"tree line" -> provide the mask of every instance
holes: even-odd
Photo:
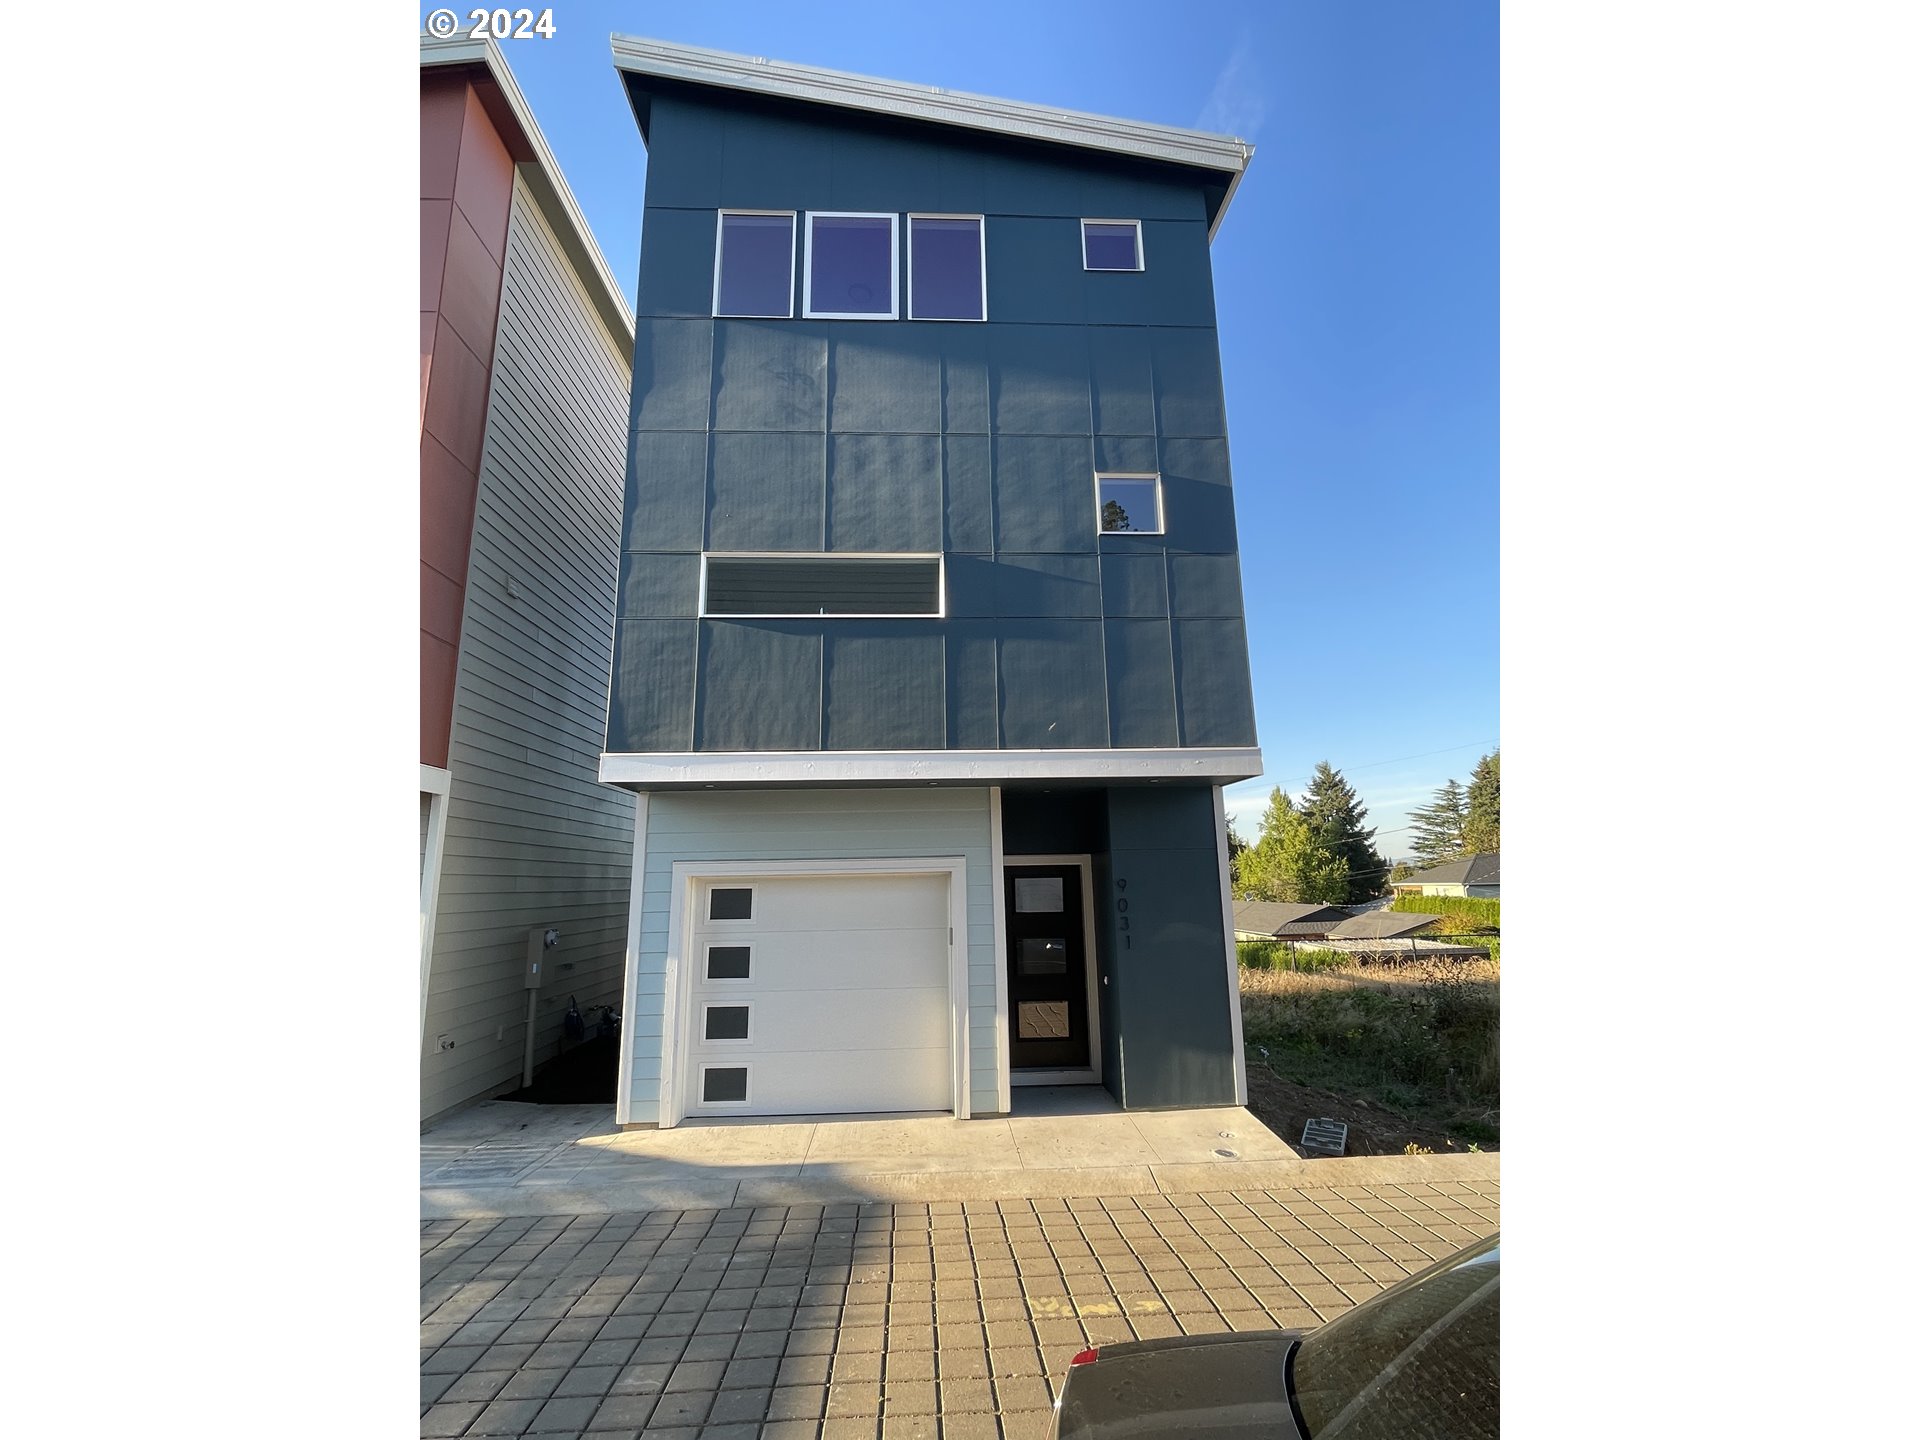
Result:
[[[1229,829],[1233,888],[1236,898],[1304,903],[1346,904],[1390,893],[1392,880],[1415,872],[1415,864],[1389,866],[1372,844],[1376,829],[1365,825],[1367,810],[1352,787],[1328,761],[1321,761],[1297,802],[1282,787],[1273,789],[1256,840],[1247,844]],[[1451,777],[1428,805],[1414,810],[1411,848],[1420,868],[1499,848],[1499,753],[1497,749],[1477,763],[1465,788]]]

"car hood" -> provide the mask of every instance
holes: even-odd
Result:
[[[1099,1347],[1097,1361],[1069,1369],[1054,1419],[1056,1440],[1106,1440],[1110,1437],[1204,1436],[1208,1440],[1295,1440],[1299,1435],[1287,1393],[1285,1360],[1300,1338],[1298,1331],[1180,1337]]]

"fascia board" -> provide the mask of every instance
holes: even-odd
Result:
[[[1192,747],[1176,749],[1088,749],[911,751],[602,753],[599,768],[599,781],[648,789],[717,786],[873,784],[943,784],[989,785],[1004,781],[1081,779],[1125,783],[1152,779],[1228,785],[1263,773],[1258,747]]]

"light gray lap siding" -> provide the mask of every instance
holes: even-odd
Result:
[[[609,680],[630,374],[529,191],[516,181],[463,624],[449,767],[452,777],[422,1059],[422,1115],[431,1116],[514,1084],[524,1056],[526,999],[521,983],[527,929],[552,924],[563,934],[535,1028],[537,1062],[557,1054],[566,1004],[618,1003],[622,980],[634,807],[632,795],[597,783]],[[453,1050],[436,1049],[441,1034],[453,1037]]]

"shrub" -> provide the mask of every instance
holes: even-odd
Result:
[[[1488,925],[1497,930],[1500,922],[1500,901],[1495,898],[1399,894],[1390,908],[1395,912],[1437,914],[1456,918],[1471,925]]]
[[[1237,942],[1239,964],[1245,968],[1259,970],[1291,970],[1303,973],[1316,973],[1347,968],[1354,958],[1348,953],[1329,949],[1303,948],[1278,940],[1256,940]]]

